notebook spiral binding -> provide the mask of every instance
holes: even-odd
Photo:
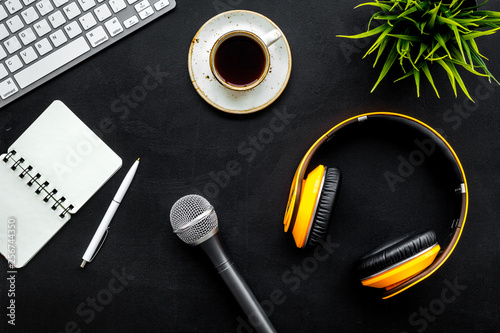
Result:
[[[57,189],[54,189],[49,192],[47,188],[50,184],[47,180],[42,183],[38,181],[42,176],[38,173],[32,176],[31,172],[34,168],[30,165],[24,168],[22,165],[25,161],[25,159],[21,157],[17,160],[13,157],[18,153],[14,150],[10,150],[3,159],[3,162],[6,163],[10,160],[14,162],[10,168],[14,172],[19,168],[21,171],[18,176],[21,179],[30,179],[25,183],[30,187],[36,184],[38,186],[34,193],[39,196],[44,191],[45,196],[42,200],[47,204],[50,200],[55,201],[50,208],[54,211],[59,207],[64,211],[58,216],[62,219],[75,207],[71,204],[67,206],[62,204],[67,200],[64,196],[57,198],[54,196],[58,193]]]

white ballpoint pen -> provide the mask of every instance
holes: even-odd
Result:
[[[81,268],[84,268],[87,262],[91,262],[96,253],[97,248],[107,230],[110,223],[125,194],[127,191],[133,179],[138,167],[140,159],[137,159],[132,166],[126,175],[113,199],[102,220],[86,251],[82,258]]]

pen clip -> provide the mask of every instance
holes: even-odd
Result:
[[[104,243],[104,242],[106,239],[109,233],[109,227],[108,227],[105,232],[105,233],[97,250],[92,257],[89,262],[92,262],[100,250]]]

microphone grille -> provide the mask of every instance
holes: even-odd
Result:
[[[218,219],[212,205],[204,198],[198,195],[188,195],[177,200],[172,207],[170,214],[170,219],[173,230],[181,240],[188,244],[196,245],[202,242],[217,232],[218,223]]]

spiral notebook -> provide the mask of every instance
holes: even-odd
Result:
[[[121,159],[67,107],[61,101],[54,101],[9,148],[7,153],[0,156],[0,253],[16,268],[23,267],[61,228],[110,177],[121,167]]]

